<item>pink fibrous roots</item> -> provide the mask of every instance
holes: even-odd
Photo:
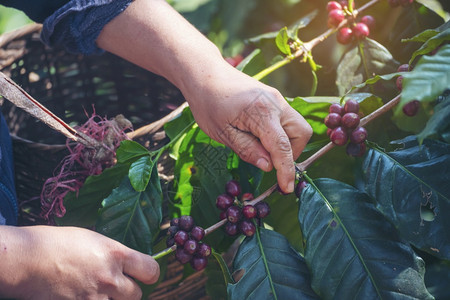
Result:
[[[55,176],[47,179],[44,184],[40,197],[41,201],[42,216],[52,225],[54,222],[54,216],[59,217],[64,216],[66,211],[63,201],[68,192],[75,192],[78,194],[79,189],[83,186],[84,182],[88,176],[100,174],[104,169],[115,165],[115,151],[122,140],[128,139],[125,130],[132,128],[131,123],[121,115],[111,120],[99,116],[94,113],[85,123],[76,129],[101,143],[102,147],[98,148],[90,148],[80,143],[73,145],[69,139],[66,144],[70,154],[63,159],[59,166]]]

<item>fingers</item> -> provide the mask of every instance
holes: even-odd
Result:
[[[143,254],[139,252],[131,250],[125,257],[123,263],[123,273],[146,284],[153,284],[158,280],[160,273],[159,265],[151,256]]]
[[[281,117],[281,125],[289,138],[291,144],[293,155],[294,161],[298,158],[307,144],[313,133],[311,126],[307,122],[299,113],[290,106],[286,106],[283,114]]]
[[[230,125],[222,132],[220,136],[221,142],[229,147],[243,160],[256,166],[266,172],[271,171],[272,167],[271,158],[269,153],[265,149],[259,140],[253,135],[249,133],[240,130]]]
[[[109,290],[107,294],[108,294],[108,299],[119,299],[138,300],[142,298],[142,291],[138,284],[131,278],[125,275],[121,275],[117,280],[117,284],[113,290]]]

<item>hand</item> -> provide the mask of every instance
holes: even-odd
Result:
[[[284,192],[293,192],[295,178],[294,161],[302,151],[312,134],[312,130],[303,117],[290,107],[278,91],[261,83],[231,67],[223,58],[217,47],[208,40],[180,15],[165,0],[134,0],[127,9],[104,27],[97,40],[98,46],[130,61],[144,68],[167,78],[179,88],[189,103],[199,126],[211,137],[230,147],[244,159],[266,171],[276,168],[279,185]]]
[[[134,279],[147,284],[155,283],[159,276],[159,266],[152,257],[130,249],[119,243],[104,236],[89,230],[71,227],[54,227],[44,226],[18,227],[0,226],[0,234],[2,241],[1,254],[2,258],[0,280],[0,295],[22,299],[141,299],[142,292]]]
[[[278,183],[283,191],[291,193],[294,189],[295,171],[294,162],[302,152],[312,134],[312,129],[302,116],[292,108],[288,104],[278,91],[238,71],[227,64],[220,67],[220,61],[212,68],[216,71],[215,75],[208,77],[207,81],[202,82],[202,88],[189,89],[184,94],[190,105],[191,109],[198,124],[209,136],[233,149],[241,158],[265,171],[270,171],[274,166],[277,171]]]

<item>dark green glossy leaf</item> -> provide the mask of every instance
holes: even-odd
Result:
[[[286,238],[272,230],[260,229],[253,237],[245,239],[241,245],[235,257],[233,265],[235,270],[244,270],[244,274],[240,280],[235,284],[228,284],[229,299],[256,299],[260,300],[271,299],[319,299],[310,288],[310,277],[309,272],[303,258],[290,246]]]
[[[129,140],[125,140],[120,143],[119,149],[118,147],[116,151],[116,156],[119,163],[124,163],[133,161],[142,156],[150,154],[149,153],[149,151],[144,147],[138,143],[134,141]]]
[[[133,187],[136,191],[141,192],[145,190],[148,184],[154,164],[150,156],[147,155],[140,158],[131,164],[129,171],[128,176]]]
[[[262,70],[266,67],[266,63],[264,57],[260,49],[256,49],[253,51],[246,57],[243,60],[236,68],[246,74],[252,76],[256,74]]]
[[[432,299],[425,287],[423,278],[424,270],[424,263],[409,246],[401,242],[394,227],[377,211],[367,195],[348,185],[331,179],[320,179],[315,181],[313,185],[309,185],[302,192],[299,211],[299,219],[306,242],[305,259],[312,273],[312,287],[322,299]]]
[[[442,102],[434,107],[434,113],[431,117],[423,131],[417,136],[420,143],[422,143],[425,138],[434,137],[442,137],[445,141],[445,134],[450,132],[450,94],[445,97],[443,96]],[[450,140],[446,140],[449,144]]]
[[[398,142],[405,144],[403,149],[396,151],[385,153],[377,149],[370,149],[365,158],[363,167],[364,173],[365,188],[367,192],[376,202],[377,207],[399,230],[401,237],[418,248],[429,253],[442,258],[450,259],[450,220],[446,213],[450,211],[450,174],[449,170],[450,162],[450,145],[431,140],[425,140],[420,147],[414,136]]]
[[[450,41],[450,21],[435,30],[436,34],[432,36],[427,40],[425,42],[419,49],[414,52],[408,64],[412,64],[417,56],[427,54],[436,49],[438,46],[447,41]],[[426,31],[423,36],[418,37],[421,39],[425,36],[429,36],[432,34],[428,31]],[[415,41],[414,38],[411,40]]]
[[[208,279],[205,287],[208,295],[211,299],[218,300],[223,300],[227,299],[227,283],[233,283],[232,279],[225,261],[219,253],[213,251],[212,255],[209,259],[208,265],[205,270],[206,275]]]
[[[361,44],[362,53],[358,46],[351,49],[344,55],[337,68],[337,74],[336,83],[339,91],[339,95],[343,95],[354,86],[362,83],[369,78],[378,75],[386,74],[395,72],[399,63],[394,59],[389,51],[382,45],[371,39],[365,39]]]
[[[287,27],[283,27],[278,33],[275,39],[275,44],[276,42],[277,47],[282,53],[286,55],[290,55],[291,54],[291,50],[289,44],[288,45],[289,39],[287,31]]]
[[[164,130],[166,134],[171,140],[178,136],[187,126],[189,126],[194,120],[194,118],[191,111],[189,107],[186,107],[181,114],[173,119],[169,122],[164,125]]]
[[[152,243],[158,234],[162,217],[161,205],[162,199],[162,193],[156,166],[154,167],[152,173],[149,183],[145,191],[141,192],[136,191],[132,186],[128,177],[124,179],[118,188],[114,189],[110,196],[105,199],[102,204],[103,208],[99,212],[99,218],[96,227],[97,231],[126,245],[141,252],[151,254],[152,252]]]
[[[423,103],[429,103],[433,101],[448,88],[450,88],[450,45],[445,45],[433,56],[422,56],[411,72],[407,72],[403,74],[403,87],[401,95],[401,100],[394,112],[396,117],[399,117],[403,116],[402,109],[403,105],[413,100],[417,100]]]
[[[64,199],[64,205],[66,209],[66,214],[61,218],[54,218],[58,225],[69,226],[92,227],[95,223],[98,216],[97,212],[100,207],[102,202],[111,192],[115,188],[116,188],[127,174],[129,168],[129,164],[117,164],[111,168],[106,169],[99,175],[93,176],[89,176],[85,181],[82,188],[77,193],[73,192],[68,193]]]

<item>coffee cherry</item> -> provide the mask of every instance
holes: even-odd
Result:
[[[242,215],[241,216],[241,211],[239,207],[236,206],[232,206],[227,209],[227,218],[230,223],[236,223],[240,220]]]
[[[256,228],[254,224],[251,221],[245,220],[241,222],[240,221],[239,228],[240,230],[244,235],[248,237],[253,236],[256,230]]]
[[[353,38],[353,30],[348,27],[343,27],[338,31],[336,36],[337,40],[340,44],[346,45],[352,42]]]
[[[220,220],[226,219],[227,217],[226,211],[222,211],[220,214],[219,219],[220,217]]]
[[[355,113],[347,113],[343,115],[341,121],[342,127],[344,127],[346,129],[353,129],[357,127],[359,125],[360,121],[359,115]]]
[[[304,180],[300,180],[296,186],[295,191],[294,189],[295,195],[298,197],[296,198],[300,198],[301,194],[301,193],[306,186],[307,186],[307,182]]]
[[[336,113],[342,116],[344,113],[344,109],[341,105],[337,103],[334,103],[330,105],[329,109],[329,113]]]
[[[357,23],[353,28],[353,33],[356,39],[361,40],[365,39],[369,34],[370,33],[369,28],[365,23],[359,22],[361,23]]]
[[[327,135],[329,138],[333,129],[327,128]]]
[[[375,25],[375,18],[373,16],[369,15],[366,15],[361,18],[361,22],[367,25],[370,30],[373,30]]]
[[[181,216],[179,222],[179,228],[187,232],[191,231],[194,225],[194,220],[192,216]]]
[[[167,234],[171,237],[172,237],[177,233],[179,229],[178,226],[170,226],[168,229]]]
[[[402,91],[402,86],[403,76],[398,76],[396,80],[396,86],[399,91]]]
[[[183,246],[188,239],[189,239],[189,234],[184,231],[180,230],[174,235],[174,239],[175,243],[179,246]]]
[[[331,27],[337,27],[345,18],[345,13],[340,9],[333,9],[335,10],[331,10],[328,15],[328,26]]]
[[[254,206],[250,205],[247,205],[242,208],[242,213],[245,218],[250,219],[255,218],[257,216],[257,212]]]
[[[199,244],[199,249],[198,247],[197,254],[200,256],[205,257],[209,257],[211,254],[212,253],[211,248],[210,246],[204,243],[200,243],[202,244]]]
[[[349,156],[358,157],[363,156],[366,150],[366,145],[363,141],[362,143],[349,143],[346,148],[346,152]]]
[[[232,223],[228,222],[225,225],[225,231],[228,235],[233,236],[237,234],[238,232],[238,227],[236,223]]]
[[[326,7],[328,12],[333,11],[331,10],[337,9],[342,10],[342,6],[337,2],[335,1],[331,1],[327,3],[327,7]]]
[[[176,253],[175,251],[175,256],[178,261],[183,264],[185,264],[191,260],[193,256],[185,251],[184,248],[177,248]]]
[[[205,231],[202,227],[196,226],[194,226],[190,233],[191,238],[197,241],[201,241],[205,235]]]
[[[170,222],[170,226],[179,226],[179,218],[173,218]]]
[[[224,211],[234,204],[234,200],[230,195],[226,194],[220,194],[216,199],[216,205],[219,209]]]
[[[193,269],[197,271],[200,271],[206,268],[208,262],[207,258],[203,257],[201,257],[195,256],[191,261],[190,263]]]
[[[339,114],[335,113],[330,113],[325,117],[324,122],[327,127],[332,129],[337,127],[340,125],[341,121],[341,117]]]
[[[403,106],[402,110],[404,114],[411,117],[416,115],[418,112],[420,107],[420,103],[418,100],[414,100],[407,103]]]
[[[197,241],[190,239],[185,242],[184,247],[185,252],[189,254],[194,254],[196,251],[197,253],[198,245]]]
[[[357,144],[363,142],[367,139],[368,134],[366,129],[363,127],[358,127],[350,133],[350,141]]]
[[[338,127],[334,129],[333,130],[330,136],[331,141],[336,145],[341,146],[345,145],[346,144],[348,140],[348,136],[347,132],[342,128],[344,127]]]
[[[257,217],[261,219],[267,217],[270,213],[270,207],[268,203],[264,201],[259,201],[255,206],[255,207],[257,211]]]
[[[175,243],[174,238],[172,237],[168,237],[166,240],[166,246],[168,247],[172,247]]]
[[[233,197],[235,197],[239,196],[241,192],[241,188],[239,182],[238,182],[235,180],[231,180],[227,182],[226,185],[225,189],[227,194]]]
[[[359,104],[356,100],[350,99],[345,103],[344,107],[344,111],[347,113],[353,112],[354,113],[358,113],[359,111]]]
[[[242,196],[241,200],[243,201],[247,201],[252,200],[254,199],[254,195],[251,193],[244,193]]]
[[[409,64],[403,64],[399,66],[397,70],[397,72],[409,72]]]

